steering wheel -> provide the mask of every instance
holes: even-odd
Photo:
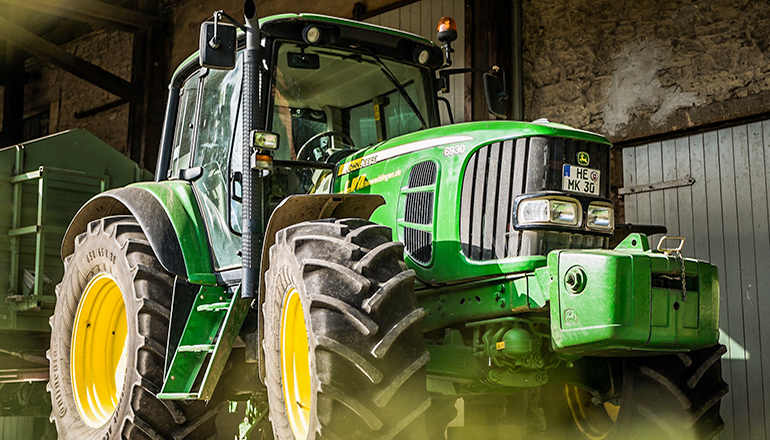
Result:
[[[326,131],[317,134],[308,139],[299,149],[296,156],[298,160],[302,160],[311,151],[310,146],[315,141],[324,137],[329,137],[338,136],[342,138],[352,147],[355,144],[348,134],[340,131]],[[326,159],[332,154],[326,154],[325,160]],[[312,158],[312,161],[316,161],[316,158]],[[311,160],[309,157],[308,160]]]

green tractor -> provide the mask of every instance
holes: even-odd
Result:
[[[172,79],[155,180],[101,193],[83,206],[70,225],[60,249],[67,269],[57,292],[50,352],[52,418],[62,439],[210,439],[238,424],[238,438],[317,439],[446,439],[475,438],[606,439],[709,439],[721,430],[719,400],[728,392],[719,367],[725,348],[718,344],[719,286],[715,266],[679,255],[681,240],[662,241],[655,252],[641,232],[617,235],[610,192],[610,143],[602,136],[545,121],[525,122],[489,121],[440,126],[438,92],[447,90],[450,74],[484,71],[489,110],[498,115],[505,93],[498,68],[448,69],[455,31],[449,18],[439,22],[443,48],[413,34],[342,19],[300,13],[257,19],[255,2],[248,0],[243,25],[220,11],[202,25],[200,51],[179,66]]]

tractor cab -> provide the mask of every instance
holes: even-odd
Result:
[[[439,125],[435,70],[444,64],[441,48],[415,35],[399,33],[372,25],[318,15],[292,14],[266,18],[260,24],[262,57],[264,61],[257,75],[258,90],[254,102],[255,125],[275,139],[275,145],[253,160],[251,166],[264,174],[266,217],[286,197],[294,194],[327,193],[332,189],[332,171],[336,163],[358,150],[405,134]],[[199,55],[192,56],[176,70],[171,82],[167,116],[156,175],[157,180],[187,180],[192,182],[201,205],[219,268],[236,267],[240,261],[232,250],[240,246],[242,207],[241,201],[243,126],[241,115],[245,34],[236,39],[233,32],[233,48],[224,69],[221,63],[211,67],[200,67],[209,47],[205,43]],[[216,31],[221,38],[228,25],[218,22]]]

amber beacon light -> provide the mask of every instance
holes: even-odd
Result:
[[[451,47],[452,42],[457,39],[457,26],[455,20],[448,16],[444,16],[439,20],[437,28],[437,39],[444,44],[445,58],[445,67],[451,66],[452,62],[451,59],[451,53],[455,51]]]
[[[454,41],[457,37],[457,26],[455,21],[452,17],[444,16],[439,20],[437,29],[438,35],[438,39],[443,43]]]

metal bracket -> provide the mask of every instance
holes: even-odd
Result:
[[[675,237],[663,236],[658,243],[657,250],[664,253],[669,256],[673,255],[675,257],[681,262],[681,272],[680,272],[682,296],[682,301],[686,301],[687,297],[685,265],[685,261],[681,251],[685,242],[685,237]],[[679,240],[679,245],[675,248],[667,248],[663,247],[663,243],[668,240]]]
[[[685,237],[673,236],[663,236],[660,240],[657,246],[657,251],[667,254],[673,254],[680,253],[684,245],[685,241]],[[663,247],[663,243],[670,240],[679,240],[679,245],[675,248],[667,248]]]
[[[675,188],[687,186],[692,186],[695,182],[695,178],[688,176],[682,179],[668,181],[651,184],[646,184],[629,187],[625,187],[619,188],[618,193],[621,195],[633,194]]]

